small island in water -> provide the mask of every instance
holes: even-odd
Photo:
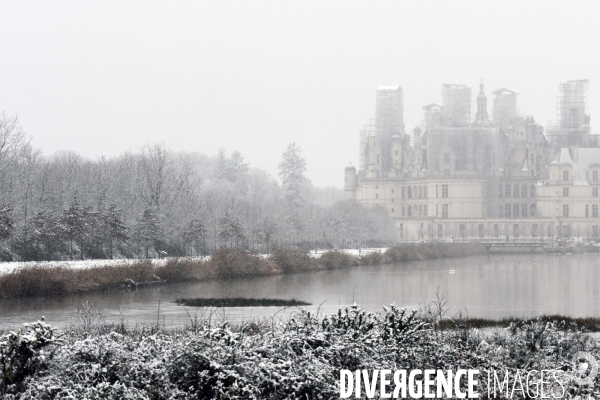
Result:
[[[311,305],[311,303],[304,301],[293,299],[260,298],[242,298],[237,297],[233,298],[202,298],[182,299],[178,299],[174,301],[177,304],[186,306],[201,307],[271,307],[269,306],[278,307],[305,306]]]

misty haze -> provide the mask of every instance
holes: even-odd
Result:
[[[505,383],[479,377],[479,398],[544,398],[544,371],[559,371],[566,379],[548,383],[549,398],[598,398],[600,251],[600,135],[592,124],[599,108],[600,52],[594,41],[598,6],[594,3],[455,3],[239,2],[110,2],[66,3],[8,2],[0,6],[0,331],[0,397],[10,399],[96,398],[101,399],[347,399],[355,382],[358,398],[384,398],[384,378],[378,371],[505,371]],[[466,384],[456,377],[457,392],[443,398],[456,398]],[[519,393],[519,370],[528,378]],[[411,387],[409,398],[422,398]]]

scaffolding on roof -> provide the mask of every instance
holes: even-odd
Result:
[[[359,154],[359,171],[366,171],[366,154],[368,138],[370,136],[376,136],[376,120],[373,116],[364,124],[360,131]]]
[[[471,122],[471,90],[468,86],[461,84],[442,84],[442,101],[446,116],[450,119],[454,126],[468,126]]]
[[[506,130],[510,126],[512,121],[518,116],[517,105],[517,97],[518,93],[509,89],[503,88],[493,92],[494,96],[493,103],[493,121],[496,126],[502,130]]]
[[[575,145],[584,147],[588,147],[591,143],[590,138],[590,122],[587,107],[587,93],[589,86],[589,80],[584,79],[580,80],[569,80],[558,85],[559,93],[557,97],[556,108],[556,121],[553,123],[549,123],[549,127],[546,132],[554,151],[557,152],[560,148]]]
[[[586,122],[587,108],[587,91],[589,87],[589,80],[585,79],[581,80],[572,80],[559,84],[559,95],[557,99],[556,109],[557,113],[557,122],[559,127],[565,129],[581,129]]]

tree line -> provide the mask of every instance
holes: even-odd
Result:
[[[279,169],[279,181],[262,170],[251,168],[237,150],[228,156],[222,149],[214,158],[197,153],[178,153],[170,151],[164,144],[148,144],[136,152],[129,151],[112,158],[102,157],[92,160],[69,151],[47,156],[32,146],[16,117],[2,114],[0,121],[0,258],[4,260],[53,260],[124,257],[197,256],[208,255],[216,248],[231,247],[267,253],[276,248],[317,248],[358,247],[392,243],[393,237],[393,224],[387,212],[380,208],[367,209],[345,200],[340,189],[313,187],[306,176],[307,166],[298,146],[292,142],[283,154]]]

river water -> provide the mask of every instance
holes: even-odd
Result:
[[[258,318],[275,314],[276,318],[286,313],[298,312],[295,308],[282,312],[279,308],[269,307],[203,310],[175,305],[172,301],[181,297],[257,297],[294,298],[310,302],[314,305],[306,308],[313,311],[318,309],[328,314],[354,302],[369,310],[376,311],[393,302],[400,307],[417,308],[421,302],[434,300],[436,290],[448,300],[448,317],[465,310],[472,317],[500,318],[510,316],[531,317],[544,314],[559,314],[577,317],[588,316],[600,317],[600,257],[594,254],[568,255],[515,254],[511,255],[493,254],[486,256],[424,261],[297,274],[173,285],[134,291],[75,296],[57,299],[0,300],[0,329],[15,328],[26,322],[32,322],[44,316],[47,323],[62,328],[71,322],[75,308],[83,301],[94,303],[104,313],[106,321],[117,322],[123,319],[131,326],[142,324],[180,325],[197,316],[211,312],[213,321]]]

